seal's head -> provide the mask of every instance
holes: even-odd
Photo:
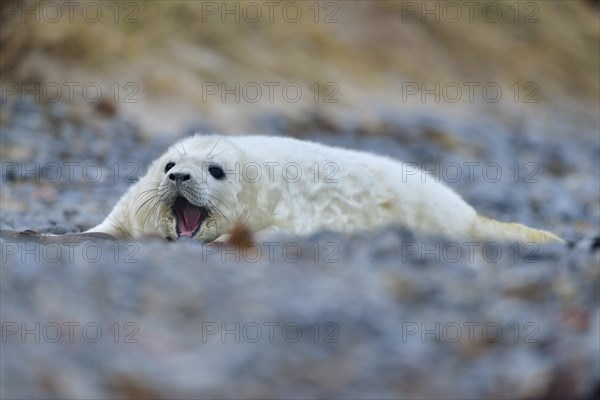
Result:
[[[148,173],[143,179],[140,192],[137,200],[136,225],[146,232],[155,231],[164,237],[171,240],[181,237],[189,237],[209,242],[230,231],[234,225],[240,211],[237,206],[237,197],[241,190],[241,184],[235,175],[235,163],[243,158],[239,149],[225,138],[212,136],[194,136],[176,144],[150,166]]]

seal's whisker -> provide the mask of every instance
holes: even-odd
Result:
[[[210,190],[206,190],[205,193],[205,195],[210,197],[212,199],[217,201],[221,204],[226,208],[228,212],[232,212],[231,211],[225,202],[224,202],[210,192]]]
[[[160,186],[160,182],[150,182],[146,184],[145,184],[143,188],[146,189],[140,192],[140,196],[146,195],[148,193],[156,192],[158,191]]]
[[[158,213],[157,218],[153,218],[155,224],[154,228],[158,228],[160,219],[160,212],[163,206],[163,204],[161,201],[157,201],[153,207],[152,208],[149,214],[156,214],[157,211]]]
[[[230,222],[228,218],[227,217],[217,205],[212,201],[210,197],[209,196],[206,200],[206,201],[210,206],[210,208],[215,211],[214,212],[222,217],[226,221],[230,224]],[[216,232],[224,232],[219,229],[218,222],[219,218],[213,218],[212,221],[214,224]],[[209,224],[207,224],[208,228]]]
[[[211,222],[213,226],[214,224],[214,228],[216,232],[222,232],[219,230],[218,221],[215,219],[211,220],[213,221],[209,221],[210,223],[207,223],[207,227],[211,226],[210,225],[210,224]]]
[[[225,214],[218,206],[214,201],[216,200],[218,201],[226,207],[228,208],[225,203],[208,193],[206,193],[207,198],[206,200],[216,212],[224,218],[227,222],[231,222],[227,217]]]
[[[143,199],[149,195],[155,195],[158,193],[157,189],[148,189],[150,190],[146,190],[140,193],[139,198],[142,199]]]
[[[172,146],[169,146],[169,148],[174,150],[176,152],[181,156],[183,155],[174,145],[170,145]]]
[[[151,201],[155,199],[158,199],[158,195],[154,195],[144,201],[143,202],[137,209],[134,215],[134,217],[137,216],[137,215],[144,206]]]
[[[156,188],[152,188],[150,189],[145,190],[141,192],[140,191],[140,195],[146,194],[147,193],[151,193],[156,192],[159,190]]]
[[[144,187],[148,187],[157,186],[160,184],[160,181],[150,181],[152,182],[148,182],[144,183]]]
[[[211,149],[206,157],[209,158],[211,158],[211,155],[214,150],[215,150],[216,146],[220,143],[221,139],[219,138],[215,144],[213,145],[212,149]]]
[[[143,227],[145,228],[148,222],[150,216],[152,216],[156,208],[156,207],[160,205],[160,199],[157,197],[152,198],[156,200],[156,201],[157,202],[153,203],[143,222]]]
[[[230,150],[231,149],[226,149],[222,151],[216,154],[215,154],[212,156],[213,158],[221,154]]]
[[[128,231],[125,226],[123,222],[117,219],[110,215],[106,216],[111,222],[115,228],[115,230],[119,232],[122,236],[118,238],[120,239],[133,239],[132,235],[128,233]]]
[[[152,210],[153,210],[157,203],[156,201],[155,204],[154,202],[150,208],[150,211],[148,211],[145,218],[144,219],[142,223],[142,227],[145,229],[146,229],[148,222],[149,219],[152,214]]]

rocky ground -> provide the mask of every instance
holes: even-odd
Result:
[[[239,248],[208,246],[186,240],[170,243],[155,239],[132,243],[117,243],[104,238],[77,235],[42,239],[31,231],[74,234],[97,224],[150,161],[161,153],[172,139],[146,139],[132,121],[97,110],[76,110],[60,103],[49,105],[13,101],[2,104],[1,125],[2,189],[0,226],[2,230],[1,304],[2,336],[0,364],[2,398],[541,398],[593,398],[600,393],[600,322],[599,163],[600,145],[594,132],[578,131],[555,114],[551,131],[526,119],[504,123],[482,116],[461,120],[426,114],[381,113],[376,125],[350,119],[343,125],[316,114],[300,127],[283,118],[269,120],[273,130],[347,147],[371,150],[430,167],[481,212],[502,220],[513,220],[553,231],[570,242],[546,246],[455,243],[392,229],[373,236],[321,233],[308,237],[281,237],[274,243]],[[479,162],[470,173],[465,162]]]

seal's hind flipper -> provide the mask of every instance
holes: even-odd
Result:
[[[520,242],[524,243],[531,242],[540,244],[545,243],[558,242],[565,243],[565,241],[550,232],[528,227],[524,225],[516,223],[506,223],[482,216],[477,216],[471,228],[470,234],[474,237],[481,239],[511,242]]]

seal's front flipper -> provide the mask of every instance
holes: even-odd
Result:
[[[109,215],[103,222],[96,226],[84,232],[84,234],[93,234],[95,233],[106,234],[119,239],[131,239],[131,235],[124,229],[119,225],[118,221],[115,220]]]

